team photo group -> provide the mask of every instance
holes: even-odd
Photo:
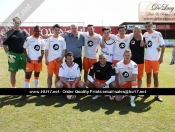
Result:
[[[161,33],[157,31],[153,30],[153,24],[150,22],[146,22],[145,25],[146,33],[142,32],[141,28],[137,26],[133,29],[133,33],[126,34],[126,28],[123,24],[118,26],[118,34],[112,34],[111,28],[107,26],[103,27],[102,30],[103,35],[95,33],[95,27],[91,24],[87,25],[87,32],[78,32],[78,26],[74,24],[70,25],[70,31],[61,33],[61,27],[58,23],[53,25],[52,34],[46,34],[45,36],[46,41],[40,36],[41,28],[39,25],[33,27],[33,36],[28,36],[25,31],[20,29],[21,21],[18,17],[13,18],[14,25],[12,29],[6,32],[3,43],[3,47],[8,59],[8,70],[10,73],[10,81],[13,88],[15,88],[18,81],[16,78],[16,73],[21,69],[25,71],[24,88],[30,88],[30,80],[33,71],[34,73],[34,88],[38,88],[39,82],[39,76],[44,64],[47,66],[47,72],[48,74],[46,82],[46,86],[49,88],[53,87],[60,88],[142,88],[142,79],[145,71],[146,73],[146,80],[147,88],[158,88],[159,86],[158,74],[160,65],[163,61],[163,57],[165,48],[165,44]],[[120,101],[126,96],[120,95],[110,95],[108,99]],[[136,107],[134,100],[136,95],[130,95],[130,103],[132,107]],[[159,95],[155,95],[154,99],[163,102]],[[84,81],[81,80],[82,72],[84,70]],[[100,97],[100,95],[96,95],[91,98],[96,99]],[[27,97],[23,94],[20,99],[23,100]],[[148,95],[139,95],[143,98],[148,97]],[[52,84],[52,78],[56,79],[54,84]],[[46,98],[51,95],[45,95]],[[82,51],[84,46],[84,52]]]

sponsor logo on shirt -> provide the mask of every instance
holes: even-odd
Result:
[[[38,51],[40,50],[40,46],[39,45],[35,45],[34,48],[37,52]]]
[[[149,40],[147,43],[147,47],[151,47],[152,45],[152,41]]]
[[[125,48],[126,45],[124,45],[126,44],[121,42],[119,45],[119,46],[121,49]]]
[[[94,45],[93,41],[89,40],[87,43],[88,46],[91,47]]]
[[[125,70],[122,74],[124,78],[128,78],[129,77],[129,73],[126,71]]]
[[[58,50],[59,49],[59,45],[58,44],[54,44],[53,47],[54,50]]]
[[[12,35],[12,37],[16,38],[20,38],[20,37],[16,35]]]
[[[157,38],[156,36],[152,36],[152,39]]]
[[[124,39],[124,42],[127,42],[128,40],[129,39]]]
[[[130,67],[128,67],[128,70],[132,70],[132,68]]]
[[[135,40],[133,40],[132,39],[131,44],[135,44]]]

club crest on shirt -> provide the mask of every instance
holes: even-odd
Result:
[[[135,44],[135,40],[133,40],[132,39],[131,44]]]
[[[137,65],[134,65],[134,68],[137,68]]]
[[[114,69],[114,64],[111,65],[112,69]]]

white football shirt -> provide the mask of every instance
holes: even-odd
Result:
[[[116,64],[115,69],[116,73],[118,73],[118,82],[119,84],[123,81],[133,76],[131,75],[133,74],[138,74],[138,68],[136,63],[131,60],[129,64],[125,64],[124,65],[123,60],[122,60]]]
[[[28,50],[28,57],[32,60],[38,60],[38,59],[41,55],[41,50],[44,50],[45,44],[45,43],[42,37],[38,36],[40,37],[37,38],[33,36],[29,36],[29,38],[28,36],[23,46],[23,48],[27,48]]]
[[[47,51],[48,49],[48,59],[47,57],[48,61],[49,62],[50,62],[57,58],[61,57],[62,55],[63,50],[67,49],[66,48],[66,43],[64,38],[60,36],[58,37],[51,36],[51,37],[47,39],[46,48]]]
[[[126,36],[123,38],[118,37],[120,36],[116,36],[116,45],[115,43],[114,51],[113,60],[120,60],[118,61],[123,60],[123,55],[125,50],[128,49],[129,49],[130,42],[133,37],[133,33],[132,33],[128,35],[124,35]]]
[[[102,39],[101,35],[94,33],[93,37],[92,35],[91,37],[88,32],[81,32],[81,35],[83,35],[85,39],[85,42],[84,47],[85,45],[84,50],[84,56],[91,59],[96,59],[97,57],[98,46],[101,44],[101,39]]]
[[[99,54],[106,54],[107,60],[107,61],[112,62],[113,60],[114,47],[116,43],[116,41],[115,40],[110,38],[110,39],[104,42],[105,46],[105,48],[101,48],[101,53]]]
[[[159,46],[165,45],[163,38],[161,33],[156,31],[152,31],[154,32],[152,33],[145,32],[143,36],[145,40],[146,44],[146,48],[147,46],[144,58],[147,60],[154,60],[152,61],[158,60],[160,56],[159,57],[159,53],[157,49]]]
[[[79,65],[76,63],[74,63],[72,67],[68,67],[66,63],[67,62],[63,62],[60,67],[59,71],[59,75],[57,76],[62,77],[67,81],[69,82],[74,81],[75,81],[76,78],[81,76]]]

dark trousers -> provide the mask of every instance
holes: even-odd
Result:
[[[80,57],[78,58],[74,58],[74,62],[78,64],[80,68],[80,73],[82,70],[82,58]]]
[[[80,68],[80,73],[82,70],[82,58],[80,57],[78,58],[74,58],[74,61],[72,61],[78,64]],[[66,58],[65,61],[66,63]]]

